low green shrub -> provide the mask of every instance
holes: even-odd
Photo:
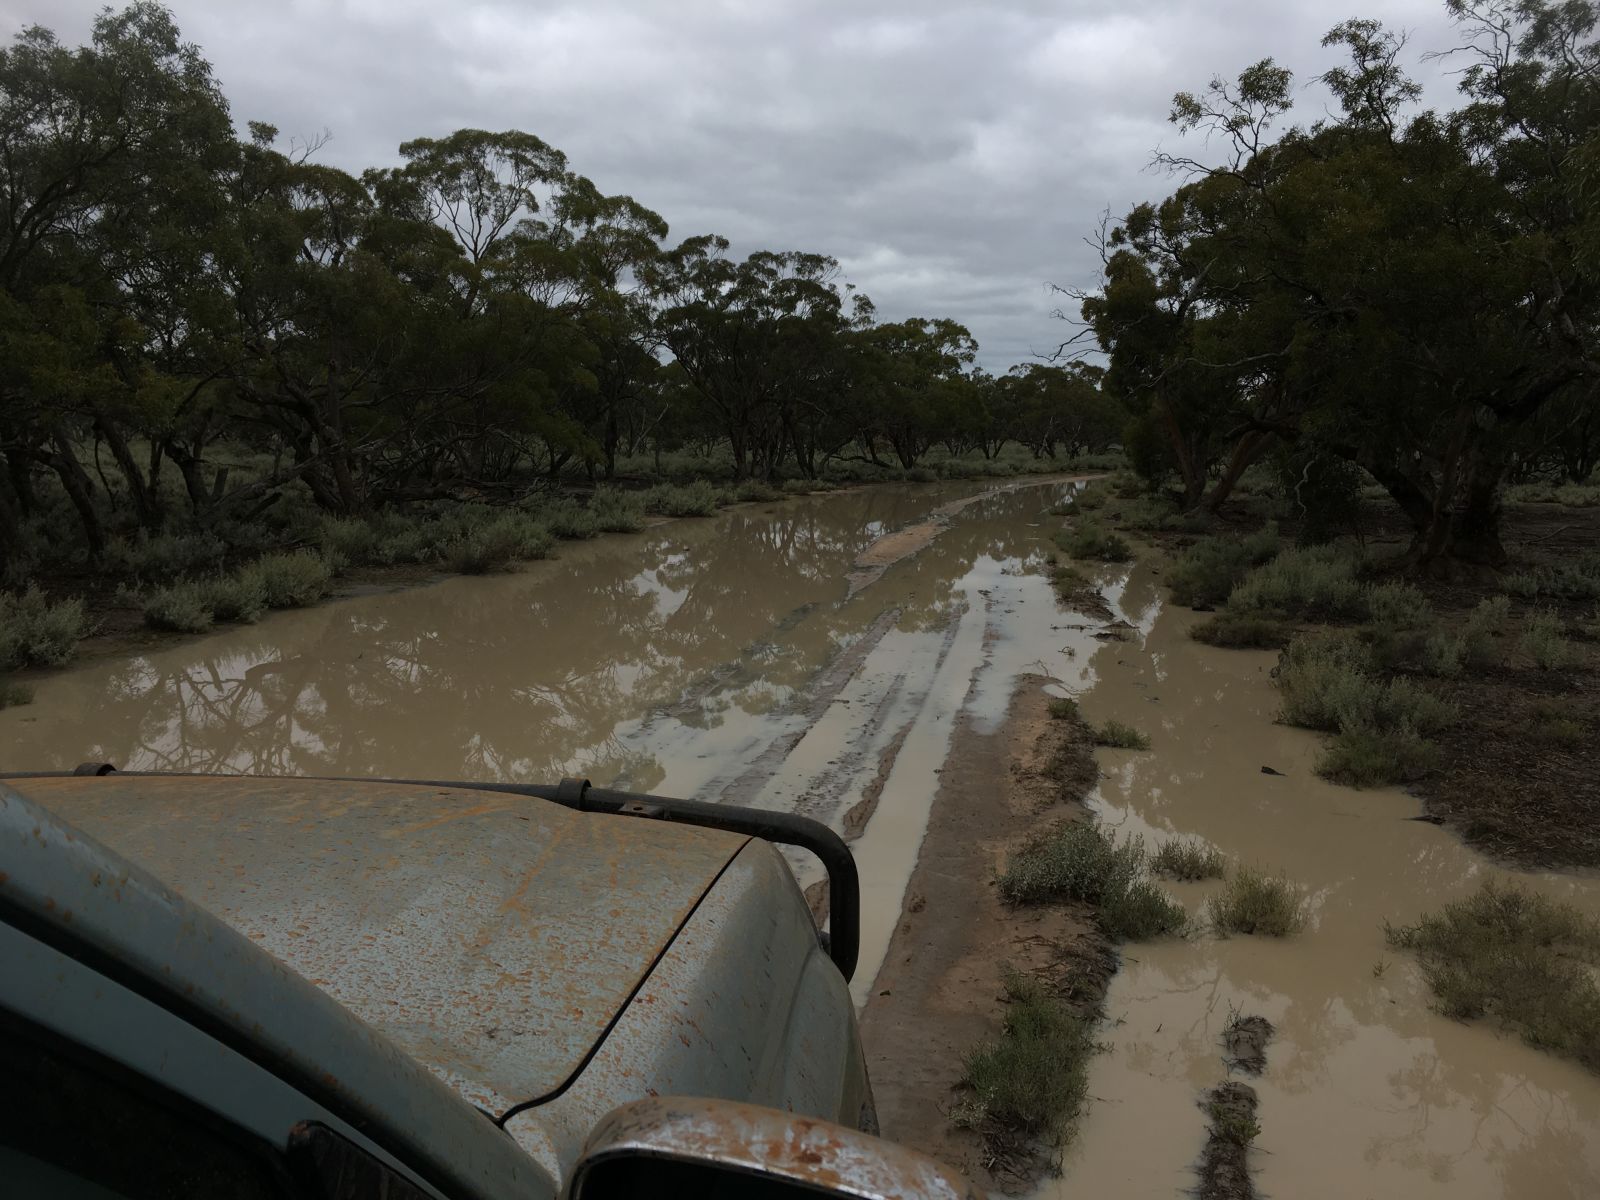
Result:
[[[1211,537],[1200,540],[1186,549],[1165,576],[1175,602],[1190,607],[1212,607],[1222,604],[1252,568],[1270,561],[1280,550],[1280,540],[1276,525],[1272,525],[1244,538]]]
[[[378,529],[364,519],[352,517],[324,519],[319,526],[316,537],[317,544],[325,555],[336,554],[347,563],[364,564],[373,561],[380,537]]]
[[[202,583],[195,581],[187,581],[154,591],[144,602],[143,619],[147,626],[159,630],[190,633],[204,632],[213,626],[213,614],[207,602]]]
[[[1504,489],[1503,498],[1507,503],[1553,503],[1568,507],[1589,507],[1600,506],[1600,484],[1590,483],[1574,484],[1527,483],[1510,486]]]
[[[1192,627],[1189,635],[1195,640],[1218,647],[1280,649],[1286,647],[1293,636],[1293,629],[1280,620],[1256,614],[1240,613],[1224,610]]]
[[[1068,821],[1030,840],[1011,860],[999,881],[1000,896],[1010,904],[1026,904],[1060,900],[1074,900],[1090,904],[1107,936],[1117,940],[1143,940],[1183,929],[1187,914],[1145,878],[1145,854],[1141,840],[1133,838],[1118,844],[1093,821]]]
[[[601,532],[624,533],[636,532],[644,528],[646,518],[643,494],[625,492],[612,487],[601,487],[596,490],[589,503],[589,510]]]
[[[1052,697],[1048,703],[1048,711],[1050,716],[1055,719],[1068,719],[1078,716],[1078,706],[1075,699],[1068,697]]]
[[[216,569],[223,561],[227,548],[221,539],[208,531],[140,536],[134,539],[113,541],[106,547],[105,566],[111,572],[146,580],[167,580]]]
[[[1600,599],[1600,553],[1590,552],[1573,561],[1554,567],[1546,566],[1506,577],[1502,582],[1507,591],[1525,599],[1547,598],[1579,601]]]
[[[1148,750],[1151,744],[1148,736],[1136,729],[1112,718],[1093,731],[1095,744],[1107,747],[1140,750]]]
[[[1315,772],[1333,782],[1358,788],[1414,782],[1438,769],[1441,757],[1438,747],[1422,738],[1413,728],[1403,724],[1393,728],[1354,727],[1338,731],[1315,763]]]
[[[234,573],[204,581],[201,586],[203,602],[217,621],[249,623],[259,620],[267,609],[266,583],[260,570],[252,565]]]
[[[1366,598],[1369,618],[1381,630],[1414,630],[1427,628],[1433,621],[1432,607],[1421,591],[1413,585],[1393,582],[1374,586],[1368,590]]]
[[[260,575],[263,600],[272,609],[305,606],[316,602],[328,593],[333,574],[323,557],[308,551],[263,556],[255,565]]]
[[[1575,750],[1582,748],[1589,741],[1589,734],[1581,715],[1559,701],[1547,701],[1536,704],[1532,711],[1532,718],[1527,728],[1534,739],[1545,744]]]
[[[581,540],[596,537],[602,532],[601,522],[597,513],[571,500],[561,500],[548,505],[540,511],[538,519],[549,533],[562,540]],[[515,537],[511,532],[512,526],[497,521],[490,524],[494,529],[493,540],[504,542]],[[528,520],[526,514],[515,514]],[[507,557],[516,557],[514,550]]]
[[[781,489],[761,480],[749,479],[741,482],[734,489],[734,499],[743,502],[769,502],[783,499],[785,494]]]
[[[1006,1010],[1000,1035],[980,1044],[966,1057],[960,1086],[966,1094],[952,1114],[957,1124],[985,1135],[1037,1140],[1056,1146],[1065,1140],[1087,1097],[1088,1061],[1097,1049],[1092,1022],[1072,1012],[1037,979],[1009,971],[1004,980]]]
[[[1542,670],[1555,670],[1567,665],[1572,659],[1572,648],[1563,635],[1563,625],[1557,613],[1548,610],[1529,614],[1524,626],[1520,646]]]
[[[0,592],[0,670],[26,666],[47,667],[63,665],[75,655],[77,642],[88,634],[89,628],[82,600],[76,597],[52,602],[35,584],[20,596]]]
[[[1443,677],[1456,677],[1469,668],[1488,668],[1499,660],[1498,638],[1509,616],[1510,599],[1503,595],[1496,595],[1480,602],[1458,630],[1434,629],[1423,639],[1417,663],[1428,674]]]
[[[1225,877],[1228,869],[1228,859],[1220,850],[1199,838],[1178,838],[1163,844],[1150,859],[1151,870],[1157,875],[1181,881],[1196,881]]]
[[[1440,1013],[1459,1020],[1486,1018],[1516,1030],[1528,1044],[1572,1059],[1591,1070],[1600,1069],[1600,923],[1569,905],[1490,880],[1471,896],[1448,904],[1438,913],[1426,915],[1415,925],[1385,928],[1390,945],[1415,953]]]
[[[1240,867],[1225,883],[1220,893],[1208,901],[1207,914],[1218,933],[1236,933],[1283,937],[1299,932],[1306,920],[1306,903],[1298,888],[1281,875],[1269,875],[1251,867]]]
[[[1275,676],[1283,700],[1279,718],[1289,725],[1334,732],[1399,730],[1408,728],[1421,733],[1433,732],[1449,724],[1456,717],[1456,709],[1406,677],[1386,680],[1373,673],[1369,649],[1354,638],[1335,636],[1296,637],[1282,656]]]
[[[1075,528],[1058,530],[1054,536],[1055,543],[1072,558],[1089,559],[1106,562],[1127,562],[1133,557],[1130,545],[1122,537],[1091,521],[1080,521]]]
[[[706,480],[697,480],[691,484],[679,486],[667,484],[658,485],[648,490],[643,496],[646,512],[676,517],[705,516],[715,515],[722,497],[720,490]]]
[[[34,697],[33,688],[25,684],[10,680],[0,680],[0,710],[11,707],[23,706],[32,702]]]
[[[1330,546],[1294,547],[1252,571],[1230,593],[1227,606],[1234,611],[1335,619],[1359,619],[1367,614],[1367,595],[1356,577],[1358,566],[1357,558],[1343,547]]]

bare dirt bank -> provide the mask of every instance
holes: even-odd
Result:
[[[1061,744],[1074,735],[1068,723],[1051,720],[1042,677],[1022,680],[999,731],[985,735],[963,717],[956,729],[905,904],[871,997],[860,1019],[884,1135],[965,1169],[983,1186],[1007,1189],[1028,1183],[1041,1164],[1028,1153],[995,1156],[974,1132],[958,1128],[950,1119],[967,1052],[999,1029],[1002,977],[1007,967],[1045,976],[1071,1001],[1097,1008],[1115,961],[1084,910],[1059,906],[1013,911],[1000,902],[993,883],[1007,853],[1038,827],[1043,811],[1075,803],[1086,786],[1080,760],[1093,760],[1088,747]]]

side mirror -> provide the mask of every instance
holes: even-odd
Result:
[[[572,1174],[567,1193],[569,1200],[606,1200],[653,1195],[758,1198],[762,1200],[788,1200],[821,1195],[869,1200],[981,1200],[981,1193],[960,1175],[930,1157],[854,1129],[754,1105],[713,1099],[670,1097],[631,1102],[612,1111],[596,1125]]]

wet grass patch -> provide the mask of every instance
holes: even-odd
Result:
[[[1142,840],[1134,837],[1118,842],[1095,822],[1068,820],[1030,839],[1012,858],[998,882],[1001,898],[1013,906],[1073,900],[1090,905],[1105,935],[1115,941],[1138,941],[1181,932],[1188,922],[1186,912],[1149,879]]]
[[[1303,929],[1306,918],[1306,903],[1299,888],[1282,875],[1271,875],[1254,868],[1240,867],[1225,883],[1220,893],[1207,902],[1207,914],[1214,929],[1221,934],[1235,933],[1277,937],[1289,936]]]
[[[1094,729],[1094,740],[1096,745],[1107,747],[1137,750],[1150,750],[1151,742],[1147,735],[1129,725],[1113,719]]]
[[[1096,522],[1084,520],[1078,523],[1074,528],[1058,530],[1053,539],[1058,547],[1072,558],[1114,563],[1128,562],[1133,558],[1131,546],[1125,539]]]
[[[1199,838],[1179,838],[1163,844],[1150,858],[1150,868],[1157,876],[1180,881],[1194,881],[1225,878],[1230,861],[1220,850]]]
[[[1229,1081],[1208,1090],[1202,1096],[1201,1105],[1208,1117],[1208,1137],[1198,1168],[1199,1182],[1194,1194],[1200,1200],[1248,1200],[1256,1195],[1248,1167],[1248,1150],[1260,1131],[1257,1115],[1258,1101],[1255,1090],[1243,1082]]]
[[[1490,881],[1471,897],[1450,904],[1412,925],[1385,928],[1390,945],[1415,953],[1440,1013],[1459,1020],[1486,1019],[1517,1033],[1530,1045],[1574,1060],[1592,1071],[1600,1071],[1600,989],[1594,969],[1600,968],[1600,923],[1567,904],[1546,899],[1524,889]]]
[[[1227,648],[1281,649],[1287,646],[1294,635],[1294,627],[1279,619],[1252,613],[1241,613],[1224,610],[1191,628],[1190,635],[1193,639],[1209,645]]]
[[[1004,983],[1005,1014],[1000,1034],[980,1044],[967,1056],[959,1086],[966,1094],[951,1115],[957,1124],[976,1131],[983,1140],[995,1167],[1022,1174],[1037,1160],[1039,1143],[1053,1148],[1064,1144],[1087,1095],[1088,1061],[1097,1050],[1092,1021],[1057,999],[1043,982],[1015,971],[1007,973]]]

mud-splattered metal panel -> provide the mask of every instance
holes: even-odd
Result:
[[[715,878],[746,840],[740,836],[631,818],[585,814],[535,800],[466,790],[284,779],[111,777],[17,781],[16,787],[145,868],[270,951],[408,1051],[472,1102],[495,1114],[556,1089],[575,1071]]]
[[[610,1172],[615,1165],[637,1165],[663,1179],[663,1161],[715,1166],[729,1194],[737,1194],[739,1181],[754,1177],[791,1183],[793,1194],[818,1190],[830,1195],[857,1197],[867,1200],[979,1200],[977,1188],[955,1172],[925,1155],[858,1131],[757,1106],[725,1101],[673,1097],[641,1101],[616,1110],[597,1125],[571,1189],[572,1200],[602,1200],[616,1193],[595,1184],[610,1175],[617,1181],[638,1179],[638,1171]]]

